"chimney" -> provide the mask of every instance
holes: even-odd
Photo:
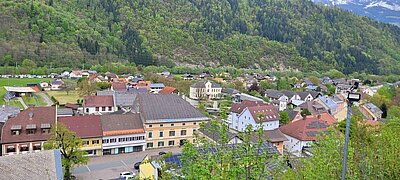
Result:
[[[303,120],[306,120],[307,119],[307,115],[305,113],[302,117]]]
[[[32,120],[33,116],[33,112],[29,112],[29,120]]]
[[[317,117],[319,121],[321,118],[321,114],[318,114]]]

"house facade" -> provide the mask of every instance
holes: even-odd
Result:
[[[369,120],[371,120],[376,121],[381,119],[383,114],[382,110],[375,105],[371,103],[368,103],[361,106],[360,110],[362,114],[364,119]]]
[[[193,133],[199,129],[200,122],[205,122],[210,119],[206,117],[200,112],[186,101],[177,95],[173,94],[152,94],[138,94],[134,111],[140,114],[143,119],[146,136],[146,149],[157,148],[170,147],[182,145],[186,141],[193,142]]]
[[[190,96],[188,96],[192,99],[218,99],[222,97],[221,94],[222,88],[219,84],[208,81],[200,81],[190,86]]]
[[[56,81],[52,81],[51,84],[51,90],[61,90],[63,85],[64,85],[64,82],[61,80],[54,80]]]
[[[136,152],[145,151],[145,133],[143,125],[139,114],[135,113],[128,113],[126,114],[117,114],[105,115],[101,116],[102,125],[103,133],[102,141],[103,147],[103,155],[116,154]]]
[[[327,113],[325,113],[318,115],[314,116],[314,115],[307,116],[302,119],[285,125],[278,129],[285,135],[288,140],[284,142],[284,149],[288,152],[296,156],[301,157],[306,153],[306,149],[310,147],[313,142],[317,140],[319,135],[327,130],[328,127],[332,125],[335,121],[334,117]]]
[[[57,122],[56,111],[56,107],[29,107],[29,108],[21,112],[15,117],[8,119],[5,123],[2,129],[1,141],[2,147],[2,156],[6,155],[23,154],[41,151],[44,150],[43,146],[46,141],[50,136],[50,130],[52,125]]]
[[[279,127],[279,123],[280,117],[279,112],[277,108],[271,104],[266,105],[247,107],[243,110],[241,114],[238,115],[236,123],[234,121],[233,125],[233,129],[237,130],[238,131],[245,131],[245,130],[248,125],[252,125],[252,126],[255,131],[260,124],[263,128],[263,130],[273,130],[278,128]]]
[[[80,116],[62,117],[58,118],[58,122],[62,124],[71,131],[75,132],[77,136],[81,138],[83,142],[82,146],[80,148],[81,150],[86,151],[88,156],[98,156],[102,155],[102,126],[100,116],[92,115],[87,115],[85,116]]]
[[[116,111],[116,109],[114,99],[112,95],[107,95],[103,96],[85,96],[84,98],[83,105],[84,113],[87,114],[95,114],[110,113]]]
[[[159,93],[163,88],[164,90],[165,86],[163,83],[155,83],[147,85],[150,87],[150,92],[153,93]]]

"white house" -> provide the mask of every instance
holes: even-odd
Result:
[[[129,113],[127,114],[119,114],[105,115],[101,116],[102,125],[103,133],[102,143],[103,149],[103,155],[127,153],[145,151],[145,131],[139,114],[133,113]]]
[[[69,71],[63,71],[65,72],[61,73],[61,76],[64,77],[69,77],[70,73]]]
[[[379,89],[383,87],[383,85],[379,85],[377,86],[367,87],[362,90],[362,93],[366,94],[372,97]]]
[[[117,109],[115,106],[115,102],[113,96],[111,95],[107,95],[105,96],[85,96],[84,99],[83,105],[84,113],[87,114],[99,114],[115,112]]]
[[[69,78],[74,79],[78,79],[82,77],[83,75],[82,71],[78,70],[76,70],[72,71],[69,75]]]
[[[51,90],[61,90],[63,85],[64,85],[64,82],[62,80],[58,79],[58,80],[53,81],[49,84],[51,84]]]
[[[165,85],[162,83],[156,83],[152,84],[149,84],[150,90],[150,92],[155,93],[159,93],[163,88],[164,90]]]
[[[258,125],[262,125],[264,130],[271,130],[279,128],[279,123],[280,117],[278,109],[274,105],[270,104],[265,104],[261,102],[247,102],[246,101],[247,105],[236,106],[231,108],[231,113],[228,120],[231,128],[240,131],[244,131],[248,125],[252,125],[256,130]],[[260,117],[263,119],[260,119],[259,115],[263,115]],[[236,113],[240,111],[240,113]]]
[[[51,87],[49,83],[45,82],[41,82],[40,84],[40,88],[41,87],[46,91],[52,90],[51,89]]]
[[[314,141],[318,139],[318,135],[322,135],[319,133],[326,131],[328,127],[335,122],[335,118],[327,113],[324,113],[316,116],[310,115],[312,116],[307,116],[300,120],[295,121],[291,123],[285,125],[279,128],[284,135],[289,140],[284,142],[284,148],[287,152],[291,153],[296,156],[301,157],[305,154],[307,154],[307,150]]]
[[[222,89],[222,88],[219,84],[208,81],[200,81],[190,86],[190,96],[188,96],[192,99],[218,99],[222,97],[221,93]]]

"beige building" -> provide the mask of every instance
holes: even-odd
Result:
[[[146,149],[178,146],[186,141],[193,142],[193,133],[200,128],[199,123],[208,121],[209,119],[186,101],[175,94],[138,94],[135,107],[135,111],[140,113],[142,121],[143,121],[146,134]]]
[[[192,99],[218,99],[222,97],[221,94],[222,88],[219,84],[208,81],[200,81],[190,86],[190,96],[188,96]]]

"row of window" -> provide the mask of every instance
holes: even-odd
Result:
[[[187,130],[181,130],[180,133],[181,136],[183,136],[187,135]],[[175,136],[175,131],[169,131],[169,137],[171,137]],[[148,138],[153,138],[153,132],[149,132],[148,134]],[[159,132],[159,137],[164,137],[164,132],[162,131]],[[197,129],[193,129],[193,134],[196,130]]]
[[[176,124],[173,123],[171,123],[170,126],[172,127]],[[164,127],[164,124],[160,124],[159,127]],[[185,126],[186,124],[187,123],[182,123],[182,126]],[[154,126],[152,125],[148,125],[149,128],[150,126],[150,128]],[[194,122],[193,125],[196,125],[198,123]]]
[[[164,141],[160,141],[156,144],[159,145],[156,147],[164,147]],[[174,146],[175,145],[175,141],[171,140],[172,141],[168,141],[168,146]],[[154,146],[153,147],[153,142],[149,142],[148,144],[147,142],[147,148],[153,148]]]
[[[101,107],[102,109],[102,111],[106,111],[106,107]],[[100,110],[100,107],[96,107],[95,110],[98,111]],[[112,107],[108,107],[108,111],[112,111]]]
[[[89,140],[83,140],[83,145],[89,145]],[[93,140],[91,141],[92,143],[90,144],[99,144],[99,140]]]
[[[102,142],[103,144],[110,143],[116,143],[118,139],[118,142],[127,142],[134,141],[145,140],[145,136],[134,136],[136,137],[131,137],[119,138],[103,139]]]
[[[29,134],[34,134],[36,133],[36,129],[30,129],[26,130],[26,132],[29,136]],[[12,130],[11,133],[13,135],[20,135],[22,131],[20,130]],[[50,129],[41,129],[41,133],[43,134],[47,134],[50,133]]]
[[[7,149],[7,153],[12,153],[16,152],[16,148],[14,147],[8,147]],[[27,151],[29,151],[29,146],[26,146],[22,147],[22,146],[19,148],[20,152]],[[33,147],[33,151],[37,150],[41,150],[41,145],[34,145]]]

